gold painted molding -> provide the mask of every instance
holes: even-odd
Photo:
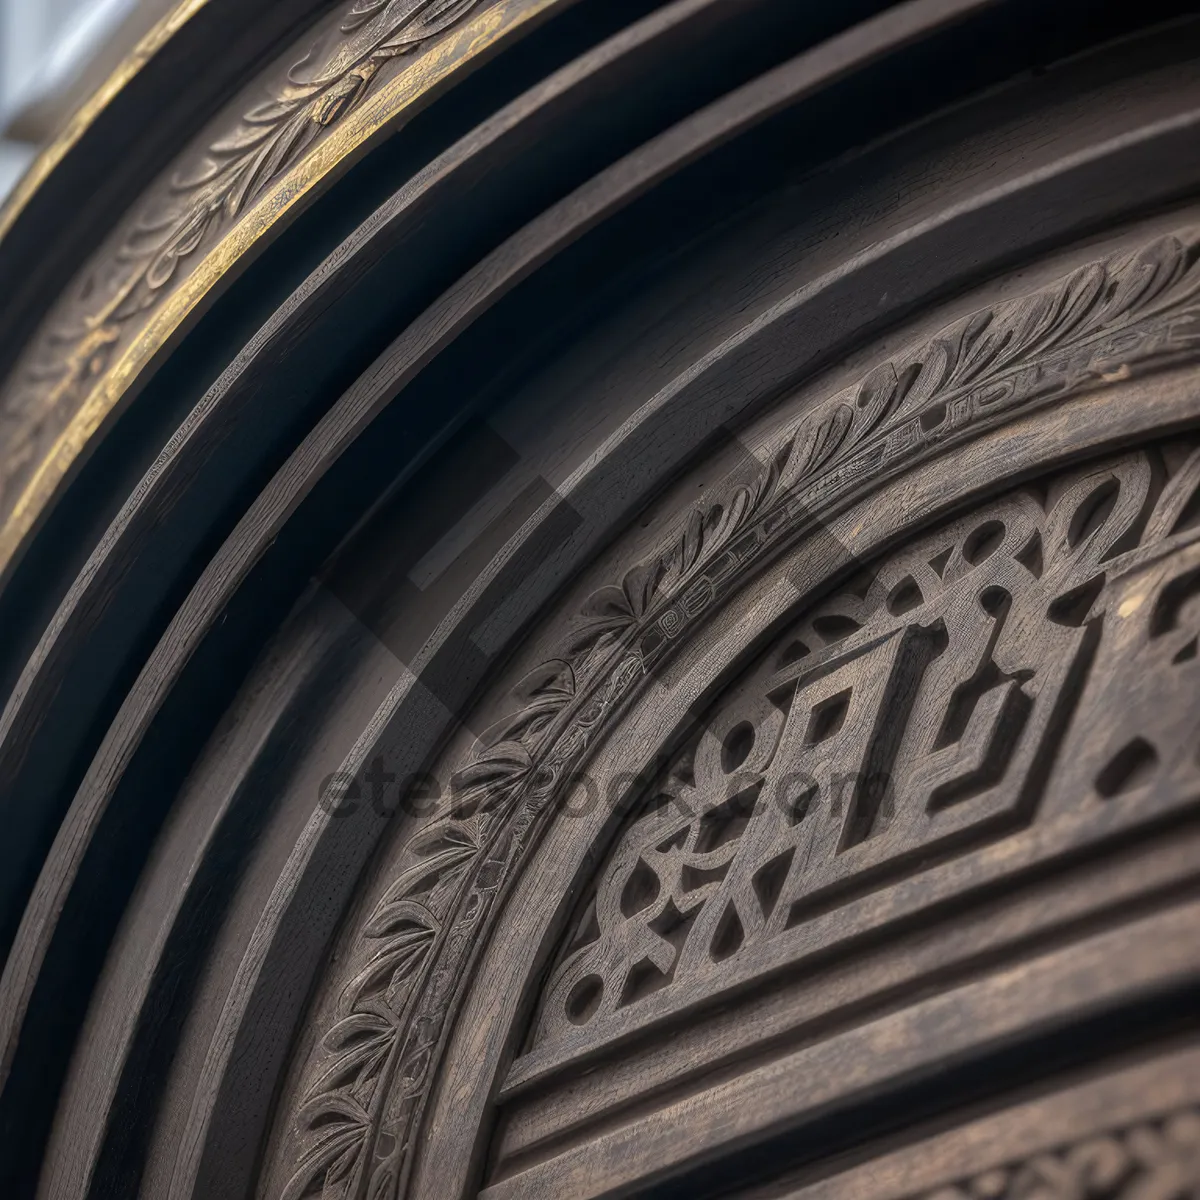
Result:
[[[371,141],[390,132],[530,21],[571,0],[348,0],[336,12],[317,48],[311,31],[259,79],[282,77],[266,98],[228,108],[143,197],[131,215],[80,273],[39,329],[0,394],[0,583],[5,579],[51,502],[106,423],[138,393],[162,353],[230,279],[324,186],[362,154]],[[186,0],[151,35],[166,36],[163,26],[187,21],[207,0]],[[93,121],[109,96],[110,81],[84,109]]]
[[[101,86],[77,108],[65,125],[38,154],[0,209],[0,238],[7,236],[17,218],[26,208],[37,191],[70,150],[82,137],[104,110],[153,56],[207,4],[210,0],[179,0],[166,15],[159,19],[105,80]]]

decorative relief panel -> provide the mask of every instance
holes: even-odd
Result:
[[[1070,764],[1087,783],[1047,773],[1068,758],[1065,739],[1096,720],[1107,688],[1165,661],[1174,674],[1156,695],[1194,694],[1193,606],[1200,456],[1174,444],[1122,455],[1016,491],[916,541],[805,618],[744,682],[716,704],[704,731],[684,747],[613,851],[553,973],[538,1014],[533,1053],[562,1062],[688,995],[710,996],[765,951],[771,966],[787,965],[789,937],[810,919],[908,873],[950,862],[1065,808],[1106,830],[1180,801],[1176,781],[1192,777],[1196,733],[1186,705],[1144,704],[1142,742],[1119,739],[1100,764],[1079,753]],[[1032,294],[975,312],[884,363],[756,451],[762,470],[683,518],[671,542],[588,599],[571,642],[517,686],[513,714],[484,733],[477,753],[454,774],[450,807],[403,848],[392,880],[350,946],[335,1015],[315,1050],[289,1130],[286,1198],[402,1196],[441,1053],[497,914],[570,781],[650,676],[730,596],[830,517],[949,448],[1067,398],[1192,360],[1200,348],[1200,234],[1187,228],[1129,253],[1094,261]]]
[[[782,939],[811,916],[1038,821],[1061,815],[1109,820],[1105,807],[1151,799],[1153,808],[1195,795],[1200,779],[1195,698],[1200,692],[1200,452],[1176,444],[1126,454],[1019,489],[916,540],[804,615],[749,675],[720,700],[663,771],[602,868],[546,990],[534,1044],[568,1041],[579,1052],[581,1027],[605,1028],[604,1018],[670,989],[682,1004],[720,987],[723,973],[753,971],[757,946]],[[1084,731],[1072,753],[1062,754],[1067,729]]]

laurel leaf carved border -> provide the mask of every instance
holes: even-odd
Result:
[[[0,446],[5,447],[0,469],[0,516],[11,507],[13,494],[33,466],[46,429],[58,429],[83,402],[92,386],[104,375],[128,326],[160,305],[182,265],[213,243],[217,235],[265,193],[321,137],[363,104],[385,64],[416,52],[497,0],[355,0],[345,5],[330,43],[319,56],[312,50],[292,63],[284,81],[268,98],[234,115],[227,128],[209,138],[200,154],[188,153],[176,167],[164,195],[156,187],[127,222],[122,239],[85,268],[66,299],[47,320],[0,395]]]
[[[289,1123],[294,1169],[284,1200],[319,1194],[353,1198],[403,1194],[428,1090],[476,957],[511,883],[552,816],[555,801],[654,667],[681,645],[726,597],[787,548],[859,497],[924,460],[1004,422],[1065,398],[1195,358],[1200,349],[1200,229],[1188,228],[1157,239],[1137,250],[1090,263],[1031,294],[972,313],[872,370],[858,385],[836,394],[791,428],[761,458],[757,478],[732,488],[722,501],[695,507],[666,546],[587,599],[565,652],[529,673],[515,689],[516,710],[481,736],[482,751],[453,777],[450,816],[419,832],[403,851],[408,865],[386,890],[357,936],[354,962],[363,964],[341,993],[335,1018],[312,1056],[302,1103]]]

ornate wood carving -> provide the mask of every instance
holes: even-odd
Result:
[[[1196,781],[1194,695],[1198,583],[1195,508],[1200,487],[1200,454],[1173,447],[1166,457],[1147,450],[1077,469],[1002,497],[920,538],[806,613],[747,678],[721,699],[651,787],[598,877],[547,987],[534,1042],[541,1058],[586,1052],[589,1042],[617,1035],[653,995],[655,1014],[715,994],[728,979],[774,968],[787,949],[753,960],[754,947],[783,938],[814,915],[1031,823],[1069,813],[1082,819],[1077,838],[1112,832],[1111,803],[1147,800],[1146,818],[1193,796]],[[1157,688],[1132,719],[1121,694],[1141,678],[1154,678]],[[1069,726],[1087,730],[1053,780],[1048,777]]]
[[[1195,1190],[1200,803],[1196,697],[1200,658],[1200,19],[1179,0],[1127,6],[1076,0],[1031,37],[1032,6],[1012,0],[865,0],[840,6],[745,0],[183,0],[123,87],[102,93],[0,248],[15,277],[0,392],[0,786],[10,810],[0,851],[0,1161],[8,1195],[530,1200],[654,1194],[941,1200],[1025,1195],[1184,1196]]]
[[[570,646],[522,681],[515,713],[482,736],[483,750],[454,776],[452,812],[408,843],[402,870],[362,928],[335,1022],[321,1040],[293,1126],[295,1172],[284,1195],[380,1196],[404,1193],[412,1146],[451,1019],[506,889],[552,815],[556,798],[650,673],[738,587],[830,516],[913,466],[1023,413],[1194,356],[1200,337],[1200,234],[1186,229],[1129,254],[1095,262],[1032,294],[973,314],[872,371],[858,386],[833,397],[760,454],[762,469],[720,502],[693,511],[669,546],[590,598]],[[751,706],[773,745],[811,740],[842,747],[865,780],[901,771],[903,787],[925,802],[903,813],[871,782],[854,795],[841,825],[819,820],[810,787],[760,821],[742,789],[705,795],[700,819],[663,833],[659,905],[638,907],[637,861],[619,848],[602,901],[610,930],[631,920],[651,951],[615,940],[584,944],[561,966],[541,1030],[544,1038],[600,1011],[639,999],[647,985],[688,971],[790,921],[806,905],[935,847],[989,835],[1027,818],[1042,751],[1059,736],[1081,666],[1095,651],[1096,581],[1122,553],[1121,571],[1161,570],[1160,552],[1188,521],[1197,460],[1190,458],[1163,492],[1154,458],[1136,454],[1056,483],[1044,503],[1036,493],[1018,493],[938,535],[940,549],[910,548],[843,611],[814,612],[805,656],[777,668]],[[1143,615],[1189,626],[1188,592],[1174,563]],[[577,966],[595,948],[608,989],[573,1011]],[[689,788],[702,794],[726,746],[698,746]],[[906,758],[901,723],[875,722],[879,710],[908,711],[924,761]],[[813,671],[811,698],[788,714],[770,700],[778,688],[802,690]],[[737,766],[770,769],[753,745]],[[948,687],[956,697],[951,714],[932,711]],[[1112,771],[1113,793],[1138,775]],[[636,824],[639,856],[654,839]],[[683,870],[695,872],[691,898],[683,896]]]
[[[207,247],[320,137],[365,100],[380,69],[395,58],[415,52],[493,0],[351,0],[340,17],[334,37],[307,50],[288,70],[285,82],[268,99],[232,116],[231,123],[198,151],[183,154],[164,189],[152,191],[128,221],[121,239],[86,267],[73,290],[46,321],[0,396],[0,442],[5,454],[0,469],[0,513],[9,509],[32,469],[36,457],[82,403],[93,384],[104,374],[127,326],[159,305],[183,263]]]

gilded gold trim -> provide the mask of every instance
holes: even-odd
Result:
[[[72,403],[69,388],[82,380],[92,384],[32,473],[0,529],[0,579],[87,445],[118,406],[130,397],[152,363],[202,305],[271,236],[326,179],[362,151],[368,142],[417,109],[433,91],[513,32],[564,0],[469,0],[431,5],[430,12],[461,15],[457,25],[434,17],[429,22],[437,36],[407,67],[369,89],[382,61],[413,50],[416,36],[375,39],[362,54],[363,37],[396,7],[395,0],[355,0],[342,11],[341,38],[316,73],[300,74],[304,61],[295,66],[277,99],[240,116],[225,141],[210,142],[203,170],[224,169],[211,159],[258,121],[271,120],[279,106],[299,103],[285,115],[290,122],[297,111],[319,127],[321,138],[278,174],[265,170],[258,175],[251,203],[239,185],[233,202],[223,192],[214,207],[237,219],[170,290],[160,285],[174,274],[174,263],[198,250],[211,222],[197,232],[185,222],[171,227],[170,236],[99,311],[85,314],[63,357],[66,374],[48,384],[37,402],[47,409]],[[110,260],[129,261],[128,240]],[[45,342],[53,314],[37,337]],[[26,373],[36,381],[36,368],[25,364]],[[174,258],[156,271],[168,251]]]
[[[75,111],[62,129],[39,153],[0,209],[0,238],[6,236],[18,217],[47,178],[103,111],[153,56],[207,4],[210,0],[181,0],[150,29],[97,90]]]

